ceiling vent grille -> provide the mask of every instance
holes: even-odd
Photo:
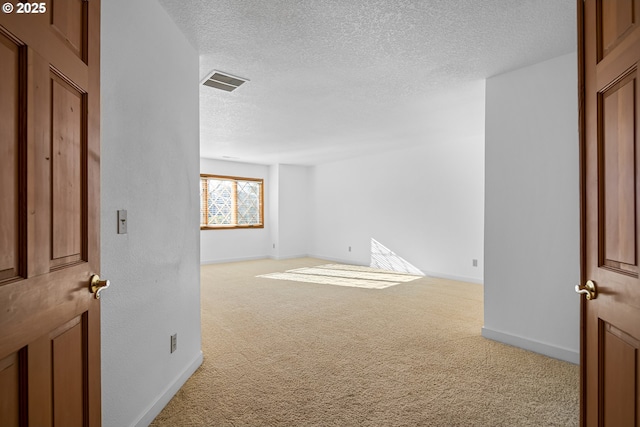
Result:
[[[249,80],[235,76],[222,72],[214,70],[204,79],[202,83],[203,85],[230,92],[236,89],[241,85]]]

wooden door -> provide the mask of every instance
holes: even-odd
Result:
[[[100,304],[89,290],[90,275],[99,272],[99,107],[99,70],[100,0],[56,0],[24,4],[15,0],[4,3],[0,16],[0,426],[99,426],[101,422],[100,395]]]
[[[640,426],[640,285],[638,259],[640,236],[640,112],[638,63],[640,59],[640,0],[578,0],[580,59],[582,168],[583,199],[582,282],[593,281],[597,289],[596,299],[583,298],[581,312],[582,424],[589,426]]]

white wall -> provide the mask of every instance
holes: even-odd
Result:
[[[198,170],[199,142],[198,55],[155,0],[110,0],[102,2],[102,89],[101,226],[102,276],[111,280],[111,288],[102,294],[102,359],[103,425],[117,427],[148,424],[202,361],[201,351],[199,283]],[[128,210],[128,235],[116,235],[116,212],[119,208]],[[170,355],[170,336],[178,333],[178,350]]]
[[[278,202],[280,190],[278,185],[280,178],[280,169],[276,165],[269,167],[270,184],[264,195],[265,199],[265,202],[269,208],[268,219],[268,226],[269,240],[268,244],[269,256],[271,258],[277,259],[280,248],[279,217],[280,211]]]
[[[310,179],[312,221],[311,254],[318,257],[366,265],[370,263],[370,245],[373,238],[427,274],[479,282],[483,280],[484,148],[484,81],[460,86],[415,107],[414,116],[406,119],[422,123],[422,134],[399,136],[398,145],[414,147],[389,152],[377,153],[314,167]],[[472,267],[472,259],[478,259],[478,267]]]
[[[299,257],[308,255],[309,219],[308,181],[309,177],[309,168],[304,166],[284,165],[263,165],[201,158],[200,163],[201,173],[264,179],[264,213],[265,228],[258,229],[201,230],[201,264],[266,258],[278,259]]]
[[[310,168],[304,166],[282,165],[271,166],[273,171],[277,171],[277,181],[273,184],[277,184],[277,193],[272,201],[273,205],[277,207],[272,218],[272,223],[277,222],[274,232],[273,242],[276,246],[271,256],[278,259],[306,256],[309,252],[309,232],[311,225],[309,214],[309,174]]]
[[[525,68],[490,78],[486,85],[486,184],[485,239],[485,313],[484,336],[562,359],[578,363],[579,347],[579,299],[572,288],[579,282],[579,178],[577,80],[576,55],[570,54]]]
[[[265,258],[271,256],[271,231],[274,219],[274,208],[271,204],[269,195],[272,187],[269,166],[245,163],[206,159],[200,159],[200,173],[252,178],[264,178],[264,203],[265,227],[256,229],[236,229],[202,230],[200,243],[201,251],[200,259],[203,264],[210,263],[236,261]]]
[[[331,260],[368,265],[371,260],[371,238],[375,239],[428,274],[479,282],[483,280],[484,150],[484,80],[463,85],[422,102],[416,102],[413,115],[403,119],[421,124],[422,134],[398,135],[398,145],[405,148],[312,167],[285,165],[267,166],[216,160],[201,159],[201,172],[234,176],[261,177],[265,179],[265,229],[201,231],[201,262],[206,263],[270,257],[278,259],[309,255]],[[478,267],[472,265],[472,259],[478,259]]]

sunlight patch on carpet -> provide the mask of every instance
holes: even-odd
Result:
[[[423,275],[407,274],[394,272],[370,267],[340,264],[326,264],[321,266],[293,269],[283,272],[260,275],[255,277],[332,285],[373,289],[382,289],[419,279]]]

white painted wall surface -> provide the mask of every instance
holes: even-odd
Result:
[[[309,214],[309,176],[310,168],[304,166],[282,165],[276,165],[271,167],[278,170],[278,178],[277,219],[278,223],[277,232],[279,243],[276,247],[275,258],[279,259],[306,256],[309,252],[309,232],[311,225]]]
[[[486,86],[486,185],[485,238],[485,311],[484,336],[562,359],[578,363],[579,347],[579,299],[572,288],[579,282],[579,179],[577,77],[576,54],[570,54],[525,68],[490,78]]]
[[[102,359],[103,423],[104,427],[146,426],[201,363],[199,239],[198,214],[199,138],[198,55],[155,0],[109,0],[102,2],[102,87],[101,226],[102,276],[111,280],[111,288],[102,294]],[[119,208],[128,210],[128,235],[116,235],[116,212]],[[170,355],[170,334],[178,333],[178,350]]]
[[[318,257],[366,265],[370,262],[370,247],[372,237],[427,274],[479,282],[483,281],[484,150],[484,80],[449,91],[422,104],[416,104],[413,116],[405,118],[421,123],[422,133],[413,135],[399,135],[398,145],[412,147],[389,152],[373,153],[367,156],[315,166],[310,177],[311,204],[313,223],[310,254]],[[472,259],[478,259],[478,267],[472,267]]]
[[[202,230],[200,244],[201,252],[200,259],[203,264],[211,263],[237,261],[264,258],[270,256],[271,231],[273,215],[270,203],[271,186],[269,166],[209,159],[200,159],[200,173],[251,178],[263,178],[265,187],[264,202],[265,228],[245,229]]]
[[[264,165],[200,158],[201,173],[264,179],[264,202],[265,228],[258,229],[201,230],[201,264],[237,261],[270,257],[277,259],[299,257],[308,255],[309,221],[309,207],[308,192],[309,168],[304,166],[284,165]]]
[[[280,248],[279,219],[279,206],[278,202],[280,190],[278,185],[279,181],[280,171],[278,167],[271,166],[269,169],[270,184],[265,194],[265,197],[267,201],[268,212],[265,210],[267,233],[268,231],[269,240],[267,243],[267,248],[270,258],[277,259]]]

